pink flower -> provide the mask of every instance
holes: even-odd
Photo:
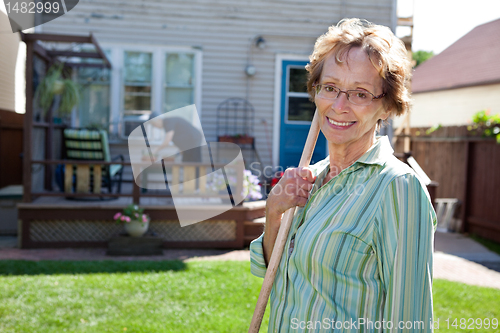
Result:
[[[142,216],[142,221],[143,223],[147,222],[147,217],[144,213]]]
[[[119,219],[121,215],[121,213],[119,212],[115,214],[113,218],[115,220]]]
[[[131,221],[130,217],[126,216],[125,219],[126,222],[130,222]]]
[[[125,218],[125,216],[121,216],[120,219],[121,221],[125,221],[126,216]]]

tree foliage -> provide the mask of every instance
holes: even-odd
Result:
[[[415,67],[419,66],[421,64],[427,60],[434,56],[434,55],[433,51],[426,51],[421,50],[413,52],[412,56],[413,58],[416,62],[414,66]]]

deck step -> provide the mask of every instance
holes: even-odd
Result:
[[[245,246],[248,246],[251,242],[252,241],[257,238],[261,235],[264,229],[265,217],[261,217],[263,218],[258,218],[251,221],[245,221],[244,226],[244,242]]]

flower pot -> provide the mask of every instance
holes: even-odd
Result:
[[[144,235],[148,229],[149,225],[149,221],[144,223],[136,220],[132,220],[131,222],[125,222],[124,224],[126,232],[132,237],[140,237]]]

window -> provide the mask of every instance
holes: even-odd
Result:
[[[288,66],[288,92],[287,90],[286,95],[288,106],[288,110],[286,122],[288,123],[295,122],[311,122],[314,115],[315,109],[315,105],[309,100],[309,96],[307,92],[307,71],[302,67]]]
[[[165,77],[163,100],[163,112],[171,111],[194,103],[195,80],[194,65],[194,54],[178,53],[166,54]]]
[[[103,43],[105,51],[113,67],[111,70],[100,68],[82,68],[78,70],[77,79],[84,87],[79,106],[79,113],[75,125],[82,127],[99,125],[110,130],[110,139],[119,138],[126,139],[131,131],[148,119],[152,111],[166,112],[189,105],[194,104],[201,110],[199,103],[201,96],[201,51],[193,48],[177,48],[158,46],[119,45],[111,43]]]
[[[125,51],[124,56],[124,116],[149,114],[151,110],[152,66],[152,53],[136,52]]]
[[[79,67],[77,70],[77,80],[81,87],[80,100],[77,108],[78,112],[76,127],[90,127],[102,129],[108,129],[110,120],[110,84],[111,72],[108,68],[90,67]],[[100,63],[102,61],[90,58],[85,58],[81,62],[92,63]],[[105,49],[106,56],[110,59],[110,51]]]

